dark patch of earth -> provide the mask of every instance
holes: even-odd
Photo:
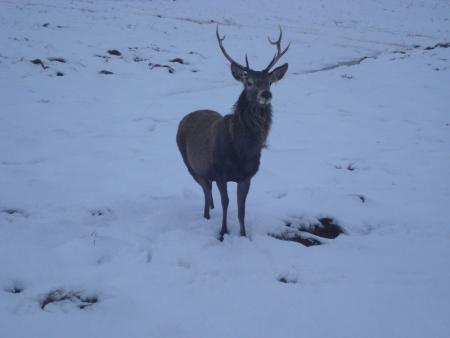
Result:
[[[62,289],[58,289],[51,291],[42,298],[40,302],[40,306],[42,310],[45,310],[45,307],[50,304],[55,303],[66,301],[69,301],[73,303],[80,309],[84,309],[97,303],[100,299],[96,296],[88,296],[79,291],[66,291]]]
[[[338,224],[335,220],[329,217],[324,217],[317,219],[317,223],[311,224],[295,223],[291,221],[286,221],[285,225],[288,229],[280,233],[271,233],[268,235],[280,240],[291,241],[301,244],[307,247],[324,244],[319,239],[309,236],[309,234],[319,237],[329,239],[334,239],[345,232],[342,226]]]

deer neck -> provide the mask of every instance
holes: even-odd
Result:
[[[261,148],[264,147],[269,133],[272,121],[272,109],[270,104],[264,106],[248,100],[244,89],[236,103],[235,103],[233,111],[233,137],[252,144]]]

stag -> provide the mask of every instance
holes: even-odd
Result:
[[[247,55],[245,55],[246,66],[241,65],[230,57],[222,44],[226,36],[220,37],[217,25],[216,36],[222,53],[230,63],[232,76],[242,83],[244,87],[230,114],[223,116],[213,110],[200,110],[192,112],[184,117],[180,122],[176,138],[178,147],[188,171],[197,183],[202,187],[204,194],[204,214],[205,219],[210,219],[210,209],[214,208],[212,193],[212,182],[215,181],[220,193],[222,208],[222,225],[219,238],[221,242],[228,232],[227,223],[227,212],[229,201],[227,189],[227,182],[237,182],[237,193],[238,215],[241,236],[246,236],[245,223],[245,204],[251,180],[259,169],[261,152],[265,145],[272,122],[271,92],[269,86],[283,78],[288,68],[288,63],[271,70],[274,66],[288,50],[290,42],[283,51],[281,47],[282,31],[281,26],[278,39],[274,41],[268,38],[270,44],[274,45],[277,50],[275,55],[265,69],[258,71],[251,69],[249,65]]]

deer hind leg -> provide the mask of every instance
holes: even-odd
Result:
[[[227,190],[227,182],[224,180],[218,180],[216,181],[220,194],[221,198],[222,210],[223,214],[222,215],[222,225],[220,233],[219,240],[223,241],[223,239],[224,235],[228,233],[227,224],[227,212],[229,201]]]
[[[245,223],[244,225],[245,211],[245,205],[246,199],[250,186],[250,180],[245,180],[247,181],[239,182],[238,184],[237,191],[238,213],[238,217],[240,225],[240,235],[242,236],[246,236]]]
[[[204,178],[197,177],[196,179],[202,188],[204,193],[204,216],[206,219],[210,219],[210,208],[212,209],[213,204],[212,195],[212,183],[211,181]]]

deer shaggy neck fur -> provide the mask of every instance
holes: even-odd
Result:
[[[248,100],[245,89],[244,89],[233,107],[234,116],[239,120],[234,125],[235,130],[234,131],[235,136],[244,138],[245,139],[253,139],[261,147],[265,146],[272,122],[272,108],[270,104],[264,105],[258,104],[255,100],[251,101]]]

